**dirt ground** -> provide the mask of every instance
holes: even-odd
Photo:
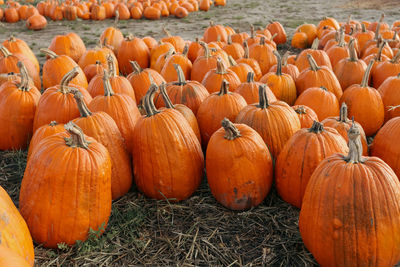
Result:
[[[273,190],[259,207],[243,212],[233,212],[224,208],[213,199],[205,179],[200,189],[188,200],[175,204],[147,199],[134,188],[127,195],[113,203],[113,209],[109,224],[104,235],[98,239],[95,232],[91,233],[88,241],[70,248],[60,243],[59,250],[48,250],[37,245],[35,250],[37,266],[232,266],[316,266],[314,259],[303,245],[298,229],[298,218],[299,210],[282,201]],[[285,27],[290,37],[298,25],[304,22],[315,23],[324,16],[331,16],[344,21],[351,13],[354,19],[377,20],[383,11],[389,24],[400,17],[400,3],[396,1],[367,1],[279,0],[227,0],[228,4],[225,8],[213,8],[208,12],[197,12],[182,20],[166,19],[155,21],[139,20],[120,21],[119,27],[124,34],[132,33],[141,37],[149,35],[158,38],[163,37],[162,27],[166,26],[171,32],[191,40],[202,35],[210,20],[244,31],[249,29],[249,25],[264,26],[272,19],[280,21]],[[74,31],[80,35],[88,48],[96,46],[101,32],[113,23],[112,19],[100,22],[88,21],[64,22],[49,22],[48,28],[39,32],[33,32],[26,29],[23,22],[0,25],[0,42],[11,35],[25,40],[43,63],[44,59],[38,49],[48,46],[55,35]],[[0,152],[0,183],[9,193],[17,205],[20,184],[26,164],[26,151]]]

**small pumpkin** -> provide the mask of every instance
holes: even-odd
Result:
[[[219,91],[220,87],[222,81],[225,80],[229,83],[229,87],[233,90],[234,90],[240,85],[240,81],[236,73],[229,69],[226,69],[224,65],[222,60],[219,58],[217,58],[217,65],[215,69],[212,69],[207,72],[204,77],[202,81],[202,83],[209,93],[213,93]]]
[[[147,46],[141,38],[135,37],[130,34],[122,41],[117,56],[119,68],[122,74],[127,75],[133,71],[130,61],[135,61],[139,64],[141,68],[145,68],[149,67],[150,52]]]
[[[64,125],[62,124],[57,123],[56,121],[53,121],[48,124],[42,126],[37,129],[33,135],[31,140],[29,146],[27,157],[28,161],[35,148],[39,147],[38,144],[45,138],[52,135],[57,133],[64,132],[65,130]]]
[[[312,127],[314,121],[318,121],[318,117],[316,113],[313,110],[313,109],[305,105],[294,105],[292,107],[298,116],[300,121],[301,127],[302,128],[311,128],[311,125]]]
[[[384,117],[384,121],[386,122],[392,118],[400,116],[400,109],[394,108],[392,108],[393,106],[400,105],[400,74],[396,75],[398,76],[393,76],[386,79],[377,90],[380,93],[384,107],[385,116]]]

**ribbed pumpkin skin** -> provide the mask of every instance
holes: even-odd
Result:
[[[52,50],[54,52],[58,55],[66,55],[70,57],[76,62],[78,63],[80,59],[86,51],[86,48],[82,40],[77,34],[73,33],[68,33],[70,34],[62,35],[58,35],[53,38],[50,45],[48,49]]]
[[[33,62],[38,72],[40,69],[39,63],[35,55],[31,49],[27,44],[26,42],[21,39],[16,38],[12,36],[8,39],[6,40],[1,44],[5,47],[12,53],[19,53],[23,54]]]
[[[215,69],[209,70],[205,75],[202,81],[202,83],[206,89],[207,89],[210,94],[219,91],[221,83],[224,79],[229,82],[230,86],[230,88],[233,92],[240,84],[240,81],[236,73],[231,70],[227,69],[225,70],[224,68],[223,72],[219,73],[218,72],[217,68]]]
[[[237,210],[247,209],[256,206],[262,202],[270,190],[273,178],[273,169],[272,160],[267,147],[258,133],[247,125],[241,124],[234,124],[240,132],[241,136],[233,140],[224,139],[225,131],[222,127],[213,134],[208,144],[206,155],[206,164],[207,180],[213,195],[222,205],[230,209]]]
[[[125,95],[129,96],[132,100],[136,102],[135,92],[134,91],[128,79],[122,76],[114,76],[116,77],[111,76],[110,78],[111,88],[112,86],[114,92],[116,93]],[[93,98],[97,96],[101,96],[104,95],[103,74],[99,74],[95,76],[94,76],[89,83],[87,90]]]
[[[304,197],[299,222],[300,232],[305,245],[321,266],[394,266],[400,259],[400,184],[394,172],[380,158],[370,157],[365,163],[351,164],[343,160],[343,155],[337,154],[323,160],[317,168],[310,179]]]
[[[95,112],[103,111],[112,117],[118,127],[125,142],[128,152],[131,153],[133,146],[133,133],[134,127],[137,121],[140,116],[140,114],[135,102],[129,97],[125,95],[121,94],[114,94],[111,96],[97,96],[91,101],[89,105],[89,109]]]
[[[31,266],[21,255],[19,255],[14,251],[3,245],[0,245],[0,267],[11,267],[9,266],[18,267],[26,267],[33,266],[33,262]]]
[[[111,117],[107,113],[99,111],[92,114],[91,116],[78,118],[72,121],[75,123],[82,129],[85,134],[94,138],[106,147],[111,157],[112,168],[111,169],[111,183],[112,199],[116,199],[122,196],[128,192],[132,183],[132,168],[128,151],[126,150],[126,146],[117,125]]]
[[[143,116],[138,120],[133,134],[134,138],[133,159],[135,182],[140,191],[149,197],[159,199],[170,199],[173,201],[179,201],[190,197],[199,185],[203,175],[204,159],[200,144],[191,128],[183,116],[179,111],[172,109],[166,109],[159,113],[149,117]],[[149,151],[155,151],[157,156],[152,155]]]
[[[45,138],[52,135],[58,133],[63,132],[65,131],[64,126],[63,124],[53,123],[52,121],[52,123],[45,125],[42,126],[37,129],[33,135],[31,140],[29,146],[27,157],[28,160],[30,156],[37,145]]]
[[[122,74],[127,75],[133,71],[132,67],[128,61],[137,61],[139,65],[143,68],[149,67],[150,59],[150,52],[147,46],[142,39],[133,36],[131,40],[129,36],[128,39],[123,40],[119,49],[117,57],[118,59],[119,68]]]
[[[395,106],[400,105],[400,76],[396,76],[394,77],[390,77],[385,80],[377,90],[380,93],[384,107],[384,121],[386,122],[392,118],[400,116],[400,108],[392,109],[394,110],[389,110],[389,106]]]
[[[145,95],[151,84],[149,78],[149,74],[152,77],[156,85],[160,85],[163,82],[165,82],[165,79],[156,71],[152,69],[148,68],[138,73],[133,72],[126,77],[129,81],[135,93],[136,103],[138,104],[140,103],[143,96]]]
[[[281,198],[287,202],[301,209],[304,194],[309,180],[315,169],[323,159],[336,153],[347,153],[348,149],[347,144],[343,137],[334,129],[326,126],[321,132],[313,132],[309,129],[302,129],[296,132],[287,142],[277,158],[275,166],[275,171],[276,187]]]
[[[334,68],[334,72],[344,92],[349,86],[350,86],[354,84],[360,84],[362,80],[362,78],[367,67],[367,66],[364,61],[360,60],[354,61],[349,60],[349,58],[346,58],[339,61]]]
[[[95,64],[97,60],[98,61],[103,64],[107,64],[107,59],[108,55],[110,55],[115,63],[116,69],[116,73],[119,73],[118,64],[117,58],[115,56],[111,49],[105,48],[107,47],[101,47],[103,48],[98,48],[90,50],[87,50],[80,58],[78,64],[81,68],[83,71],[87,65]]]
[[[39,91],[33,86],[29,91],[19,90],[19,82],[15,81],[4,83],[0,88],[0,150],[21,149],[26,149],[33,133],[33,129],[34,115],[38,105],[39,100],[41,96]]]
[[[400,144],[398,140],[400,132],[400,117],[395,117],[387,122],[378,132],[374,138],[371,148],[370,152],[371,156],[375,156],[380,158],[386,162],[393,170],[400,179]]]
[[[259,103],[259,95],[258,90],[259,86],[263,83],[259,82],[253,82],[255,81],[251,82],[248,82],[242,83],[236,88],[235,92],[239,94],[246,100],[247,104]],[[268,86],[266,89],[267,91],[268,99],[272,102],[277,101],[277,100],[274,94]]]
[[[26,223],[16,207],[7,193],[0,185],[0,209],[1,213],[0,220],[0,225],[1,245],[6,247],[13,251],[26,260],[29,265],[27,266],[33,266],[34,262],[34,250],[33,245],[32,238]],[[1,255],[0,258],[0,266],[2,266],[1,263]],[[7,266],[13,266],[12,264]],[[5,267],[8,265],[3,265]]]
[[[299,120],[300,120],[301,128],[309,128],[312,126],[313,122],[314,121],[318,121],[318,117],[316,113],[315,113],[313,109],[305,105],[295,105],[291,107],[295,110],[295,111],[298,116]]]
[[[122,33],[118,28],[112,27],[107,27],[102,33],[100,37],[100,43],[104,45],[110,45],[113,49],[114,54],[117,55],[118,53],[118,51],[124,38]]]
[[[324,66],[331,70],[332,70],[332,65],[330,61],[329,57],[325,51],[321,50],[310,49],[306,49],[301,52],[297,57],[295,64],[297,67],[300,73],[309,68],[309,64],[307,58],[307,54],[308,54],[312,55],[316,62],[320,67]]]
[[[45,138],[29,159],[21,185],[20,200],[20,210],[28,225],[35,242],[40,243],[49,248],[57,248],[57,244],[63,242],[72,246],[78,240],[86,240],[90,228],[97,230],[103,223],[104,229],[107,225],[111,210],[111,162],[109,153],[105,147],[92,138],[86,137],[87,141],[91,142],[88,149],[67,146],[64,138],[71,137],[67,132],[56,134]]]
[[[276,101],[269,104],[268,108],[260,108],[258,104],[251,104],[242,109],[236,118],[236,122],[245,124],[251,127],[259,133],[268,147],[272,157],[276,158],[289,138],[297,131],[301,128],[300,122],[294,110],[284,102],[280,101]]]
[[[282,73],[279,75],[271,72],[264,75],[260,80],[261,83],[265,83],[271,90],[273,92],[277,99],[285,102],[289,105],[293,105],[296,99],[297,95],[295,83],[292,77],[288,74]]]

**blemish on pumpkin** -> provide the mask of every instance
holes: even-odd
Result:
[[[342,227],[343,225],[343,224],[340,219],[335,218],[333,221],[333,227],[336,229],[338,229]]]
[[[4,213],[0,215],[0,220],[3,221],[5,225],[8,225],[9,223],[9,218],[6,213]]]
[[[371,220],[371,226],[373,226],[373,218],[369,219]]]

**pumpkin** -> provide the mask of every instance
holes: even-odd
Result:
[[[233,43],[232,40],[231,35],[229,35],[228,38],[227,43],[223,48],[224,51],[235,60],[243,57],[244,55],[244,50],[241,44],[237,43]]]
[[[396,117],[391,119],[385,123],[375,136],[371,146],[370,152],[372,156],[378,157],[387,163],[391,167],[398,177],[400,177],[400,161],[399,163],[400,154],[398,138],[400,131],[400,117]]]
[[[10,81],[3,84],[0,88],[0,134],[2,134],[2,138],[0,140],[0,150],[22,150],[26,149],[33,133],[33,120],[40,96],[39,90],[29,82],[29,77],[26,69],[22,62],[18,62],[18,66],[21,74],[21,80]]]
[[[393,76],[388,78],[382,83],[378,89],[377,89],[381,96],[384,107],[384,121],[386,122],[392,118],[400,116],[400,109],[390,108],[393,106],[400,105],[400,74],[396,75],[398,76]]]
[[[115,14],[114,27],[109,27],[105,29],[102,33],[100,37],[100,41],[103,45],[107,45],[112,47],[115,55],[118,55],[118,52],[122,42],[124,38],[122,32],[117,28],[117,24],[119,19],[119,15],[120,13],[116,9]]]
[[[12,72],[8,73],[0,73],[0,86],[6,82],[12,82],[10,81],[20,80],[20,74],[16,74]]]
[[[220,128],[220,123],[222,119],[226,117],[231,120],[234,120],[241,110],[247,105],[245,100],[240,94],[233,92],[229,92],[229,84],[225,79],[221,83],[220,91],[211,94],[201,103],[196,115],[199,124],[200,130],[202,137],[202,144],[204,148],[206,148],[209,140],[214,132]],[[214,112],[210,112],[211,109]]]
[[[221,25],[215,25],[213,21],[210,21],[209,27],[207,27],[205,31],[203,36],[204,42],[208,43],[212,42],[219,41],[226,43],[228,38],[228,36],[225,28]]]
[[[354,124],[358,127],[360,132],[360,136],[363,148],[363,154],[364,156],[368,156],[368,145],[366,137],[364,131],[359,123],[354,121],[349,120],[347,114],[347,107],[346,103],[342,103],[340,110],[340,112],[339,117],[329,117],[323,120],[322,123],[323,123],[325,127],[330,127],[336,129],[338,132],[346,141],[348,144],[348,137],[347,133],[350,128]]]
[[[147,46],[142,39],[141,39],[132,35],[128,35],[122,42],[117,56],[118,60],[119,68],[122,74],[126,75],[132,72],[132,68],[129,62],[131,61],[135,61],[139,64],[141,68],[146,68],[149,66],[149,62],[150,52]]]
[[[288,63],[289,52],[287,51],[282,57],[280,62],[281,70],[282,73],[289,74],[293,79],[295,81],[299,75],[300,74],[298,69],[295,65]],[[269,72],[276,72],[278,68],[279,62],[279,60],[277,64],[272,66],[269,70]]]
[[[102,111],[108,114],[115,122],[119,129],[121,134],[125,141],[126,146],[128,151],[131,153],[133,146],[133,132],[136,122],[140,116],[140,114],[135,102],[132,98],[127,95],[119,93],[115,93],[111,84],[109,74],[105,71],[103,76],[102,76],[104,92],[104,95],[100,95],[95,97],[89,104],[89,109],[94,112],[98,112]]]
[[[250,72],[253,72],[253,70],[248,64],[244,63],[240,63],[238,64],[230,55],[228,58],[230,66],[228,69],[234,72],[238,76],[239,80],[241,83],[246,82],[247,78],[247,74]]]
[[[144,8],[143,12],[143,16],[147,19],[151,20],[155,20],[160,19],[161,15],[161,11],[158,9],[154,7],[149,6],[145,8]]]
[[[4,20],[8,23],[14,23],[20,21],[19,14],[16,8],[12,7],[8,7],[4,9]]]
[[[339,106],[339,101],[335,95],[326,88],[321,86],[322,87],[312,87],[308,89],[301,94],[300,94],[295,103],[295,105],[305,105],[311,108],[317,115],[319,120],[321,121],[328,117],[339,116],[340,111]]]
[[[375,35],[376,34],[372,31],[367,30],[364,24],[361,24],[362,29],[360,32],[356,32],[354,35],[354,37],[357,41],[361,50],[363,50],[366,43],[371,40],[374,39]]]
[[[177,72],[175,71],[174,64],[179,64],[184,74],[186,79],[189,79],[191,74],[192,68],[192,64],[187,55],[189,46],[185,44],[185,47],[182,53],[176,53],[166,58],[165,62],[162,68],[160,74],[165,78],[166,82],[170,82],[177,81],[178,79]]]
[[[43,88],[46,89],[53,86],[60,84],[60,82],[65,74],[75,67],[77,67],[78,75],[70,82],[84,88],[88,88],[88,83],[86,77],[84,73],[75,62],[68,56],[63,55],[59,56],[52,51],[48,49],[41,49],[39,50],[50,58],[44,63],[42,72]]]
[[[33,133],[41,126],[48,124],[52,121],[56,121],[60,123],[66,123],[75,118],[79,117],[79,111],[75,103],[72,91],[79,90],[84,96],[85,102],[88,103],[92,100],[92,98],[87,90],[74,84],[70,84],[71,80],[77,76],[79,72],[77,68],[74,68],[66,74],[65,74],[59,85],[51,87],[44,91],[44,92],[40,98],[36,110],[33,125]]]
[[[48,48],[50,50],[54,52],[58,55],[66,55],[70,57],[77,63],[78,63],[81,57],[85,54],[86,50],[85,44],[84,44],[82,40],[77,34],[73,33],[68,33],[70,34],[62,35],[57,35],[52,39],[51,43]],[[85,68],[81,66],[82,70],[83,69]],[[94,63],[96,62],[91,62]]]
[[[306,33],[304,34],[308,37],[307,38],[308,43],[306,47],[309,46],[311,46],[315,38],[317,38],[317,27],[313,24],[303,24],[299,26],[296,29],[295,33]]]
[[[312,124],[313,126],[314,121],[318,121],[318,117],[316,113],[310,107],[303,105],[294,105],[292,107],[298,116],[299,120],[300,120],[301,128],[311,128]]]
[[[340,84],[335,75],[328,67],[324,66],[318,66],[314,59],[312,55],[307,55],[308,60],[310,68],[302,71],[296,80],[295,83],[298,95],[300,95],[310,87],[318,87],[322,86],[326,88],[331,92],[339,99],[343,93]]]
[[[154,47],[155,47],[159,44],[158,43],[153,37],[149,36],[146,36],[141,39],[145,42],[145,43],[149,49],[150,52]]]
[[[14,251],[7,247],[3,245],[0,245],[0,266],[3,267],[13,266],[16,267],[27,267],[31,266],[23,257],[19,255]]]
[[[191,80],[196,80],[194,81],[202,82],[204,78],[208,71],[213,69],[217,67],[217,59],[218,57],[211,55],[209,48],[207,44],[203,42],[200,42],[200,45],[203,47],[204,51],[204,56],[199,57],[193,62],[191,74]]]
[[[81,129],[71,122],[65,125],[66,132],[55,134],[44,139],[39,143],[40,149],[35,149],[28,162],[22,181],[19,201],[21,214],[25,219],[35,241],[49,248],[57,248],[57,244],[62,243],[73,245],[78,240],[82,241],[86,240],[90,229],[103,232],[107,225],[111,210],[111,160],[107,149],[93,138],[85,136]],[[67,212],[71,216],[64,216]]]
[[[392,169],[378,157],[362,157],[362,147],[357,127],[353,126],[349,132],[349,152],[347,156],[336,154],[324,159],[318,166],[309,180],[304,196],[299,221],[300,234],[307,249],[311,252],[318,263],[322,266],[394,266],[400,259],[400,240],[396,239],[400,232],[400,201],[397,197],[400,193],[400,183]]]
[[[64,126],[63,124],[60,124],[55,121],[53,121],[48,124],[42,126],[37,129],[33,135],[31,140],[29,146],[27,157],[28,160],[33,151],[36,147],[40,147],[37,145],[45,138],[52,135],[58,133],[63,132],[65,131]]]
[[[319,39],[317,38],[316,38],[313,43],[310,49],[306,49],[300,52],[300,53],[297,57],[295,63],[300,73],[310,67],[308,57],[308,55],[311,55],[316,63],[320,66],[325,66],[327,69],[332,70],[332,65],[330,61],[330,59],[326,52],[323,50],[318,50]]]
[[[270,21],[270,22],[266,27],[271,34],[276,36],[273,39],[273,41],[277,44],[282,44],[286,43],[287,36],[284,28],[278,21]]]
[[[392,57],[393,59],[393,52],[389,45],[388,45],[387,41],[383,41],[380,39],[375,43],[377,44],[372,44],[366,48],[362,54],[362,60],[363,58],[366,62],[366,58],[370,55],[372,55],[376,54],[381,50],[382,55],[384,55],[391,59]],[[367,43],[366,46],[368,45]],[[381,47],[382,44],[382,49]]]
[[[199,42],[199,38],[195,38],[195,41],[191,42],[190,43],[188,49],[188,58],[189,58],[191,62],[193,62],[197,59],[199,51],[202,48]]]
[[[200,0],[199,5],[199,9],[202,11],[208,11],[210,8],[210,1],[208,0]]]
[[[176,8],[174,13],[175,17],[179,18],[183,18],[187,16],[188,16],[189,13],[187,9],[182,6],[181,6],[177,8]]]
[[[41,30],[47,27],[47,21],[45,17],[39,14],[36,14],[31,16],[26,20],[26,26],[28,29],[35,30]]]
[[[400,55],[400,50],[392,59],[388,61],[384,61],[377,64],[376,67],[372,73],[372,79],[374,88],[378,88],[387,78],[398,75],[400,72],[400,61],[399,63]]]
[[[35,55],[31,49],[26,42],[21,39],[16,38],[12,35],[11,37],[7,39],[2,43],[5,48],[10,52],[14,54],[22,54],[26,56],[35,66],[38,72],[40,69],[39,63]]]
[[[340,105],[344,102],[347,104],[349,116],[352,117],[354,116],[354,120],[361,124],[367,136],[371,136],[377,132],[382,125],[384,121],[384,107],[381,96],[377,90],[373,88],[368,86],[368,80],[371,69],[374,62],[372,59],[369,64],[362,80],[361,84],[356,84],[351,86],[345,91],[340,99]]]
[[[166,53],[172,49],[175,50],[174,46],[171,43],[167,42],[160,42],[157,46],[152,49],[150,55],[150,68],[154,69],[154,67],[157,61],[160,57],[162,55]]]
[[[165,53],[159,56],[159,57],[156,62],[152,68],[153,69],[159,73],[161,73],[162,70],[168,58],[176,54],[176,52],[174,48],[172,48]]]
[[[208,145],[206,155],[206,164],[207,180],[212,193],[219,203],[228,208],[234,210],[244,210],[259,205],[264,199],[270,190],[272,185],[273,177],[273,167],[272,160],[267,147],[258,133],[249,126],[242,124],[234,124],[225,118],[222,121],[222,127],[213,134]]]
[[[226,69],[221,59],[217,57],[217,67],[214,69],[209,70],[204,77],[202,81],[202,83],[209,93],[213,93],[219,91],[220,87],[222,81],[225,80],[229,83],[231,90],[235,90],[240,84],[240,81],[236,73],[229,69]]]
[[[140,117],[135,127],[133,134],[134,139],[133,158],[134,172],[135,182],[139,190],[149,197],[159,199],[165,199],[169,201],[180,201],[190,197],[200,184],[203,175],[204,159],[200,144],[195,134],[184,117],[179,111],[170,108],[159,111],[155,107],[153,101],[154,94],[157,88],[155,85],[151,85],[148,92],[144,98],[144,106],[147,115]],[[158,156],[154,157],[149,151],[158,151]]]
[[[261,71],[263,75],[267,73],[271,67],[275,64],[277,64],[277,60],[273,52],[275,50],[271,46],[265,43],[265,38],[261,36],[260,43],[258,44],[253,44],[253,45],[249,47],[249,56],[252,58],[256,59],[259,64]]]
[[[232,42],[236,43],[240,43],[238,44],[243,45],[244,41],[250,37],[247,32],[240,32],[239,28],[238,31],[237,29],[235,34],[234,32],[231,36]]]
[[[354,84],[358,84],[361,82],[367,66],[363,60],[357,58],[357,54],[354,46],[354,42],[350,41],[348,49],[349,49],[349,57],[342,59],[335,65],[334,70],[335,75],[337,78],[343,91],[344,91],[350,86]]]
[[[328,56],[330,60],[332,67],[333,70],[337,64],[341,59],[348,58],[349,56],[348,48],[346,47],[346,43],[344,39],[345,34],[343,33],[345,32],[341,32],[338,44],[333,46],[326,51],[326,53]]]
[[[200,83],[196,81],[186,81],[185,77],[182,70],[180,66],[176,64],[174,67],[177,73],[178,78],[177,82],[169,83],[165,89],[167,94],[169,98],[173,104],[181,104],[185,105],[192,110],[192,112],[196,115],[200,105],[209,95],[207,89]],[[161,101],[161,97],[155,97],[155,103],[157,108],[164,106],[164,101]]]
[[[182,53],[184,49],[185,45],[185,42],[181,36],[174,36],[164,27],[163,26],[163,30],[166,35],[166,37],[162,38],[161,41],[163,42],[167,42],[171,43],[174,47],[176,51]]]
[[[314,121],[311,127],[302,129],[296,132],[287,142],[283,148],[276,161],[275,170],[276,187],[281,198],[287,202],[301,209],[303,197],[310,178],[314,171],[323,159],[337,153],[347,153],[348,149],[347,144],[343,137],[334,129],[326,126],[321,123]]]
[[[260,82],[255,82],[254,79],[254,72],[248,72],[246,82],[242,83],[236,88],[235,92],[240,94],[246,100],[247,104],[258,103],[259,101],[259,86],[263,84]],[[270,101],[273,102],[277,100],[274,94],[269,87],[266,87],[266,92]]]
[[[72,121],[81,128],[89,136],[94,138],[106,147],[109,152],[111,159],[111,187],[112,199],[116,199],[122,196],[128,192],[132,183],[132,176],[131,172],[132,168],[129,154],[120,131],[119,130],[117,125],[110,115],[102,111],[92,113],[84,101],[83,96],[79,91],[74,91],[74,97],[81,116]]]
[[[309,45],[309,40],[307,34],[303,32],[295,32],[293,36],[291,42],[291,46],[298,49],[306,49]]]
[[[252,68],[255,75],[254,79],[257,81],[263,76],[260,66],[257,60],[250,58],[249,53],[249,48],[246,40],[243,44],[245,53],[243,57],[237,60],[237,62],[238,64],[243,63],[248,65]]]
[[[96,63],[87,65],[83,71],[87,79],[87,82],[90,82],[92,78],[98,74],[103,73],[104,70],[108,70],[108,68],[107,64],[101,63],[101,62],[97,60]]]
[[[293,109],[283,101],[270,102],[267,95],[266,86],[261,84],[259,87],[259,103],[250,104],[241,110],[236,118],[236,123],[243,123],[251,127],[259,133],[268,147],[273,158],[276,158],[287,141],[293,134],[301,128],[300,121]]]
[[[110,55],[113,60],[115,64],[115,68],[116,73],[119,73],[118,63],[117,59],[111,49],[110,49],[106,47],[96,47],[96,48],[89,50],[88,50],[83,54],[79,60],[78,64],[81,68],[83,71],[87,65],[95,64],[98,60],[101,64],[107,64],[107,59]]]
[[[325,26],[329,26],[336,30],[338,30],[340,27],[339,23],[334,18],[330,17],[325,17],[318,23],[317,28],[317,37],[320,38],[321,38],[320,31]]]
[[[271,90],[273,92],[277,99],[285,102],[290,105],[293,105],[296,99],[297,94],[296,89],[295,83],[292,77],[288,74],[282,73],[281,57],[277,51],[274,51],[274,53],[277,58],[277,69],[275,73],[269,72],[263,76],[260,80],[261,83],[265,83]]]

